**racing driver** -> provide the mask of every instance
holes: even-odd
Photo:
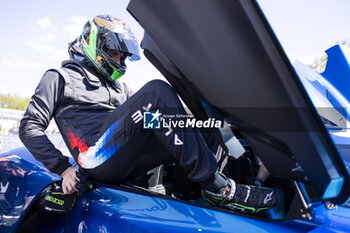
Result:
[[[65,195],[78,191],[76,185],[79,181],[76,168],[71,165],[66,157],[54,146],[45,133],[51,119],[54,118],[71,154],[81,168],[95,181],[111,183],[119,183],[138,176],[159,165],[174,160],[185,170],[189,179],[201,185],[203,197],[213,205],[240,210],[251,213],[271,208],[279,202],[277,192],[271,189],[239,184],[217,172],[218,165],[213,154],[208,148],[200,132],[196,129],[186,130],[174,128],[166,132],[159,130],[143,130],[143,112],[154,112],[153,117],[158,118],[160,113],[170,115],[186,113],[174,90],[166,83],[160,80],[150,81],[134,94],[128,86],[118,81],[126,72],[126,60],[135,61],[140,59],[138,43],[131,30],[122,20],[110,15],[98,15],[87,21],[80,36],[69,45],[70,60],[61,62],[63,67],[46,71],[38,85],[20,124],[20,138],[29,151],[52,172],[62,176],[62,189]],[[169,153],[162,153],[165,149]],[[144,153],[151,150],[153,153]]]

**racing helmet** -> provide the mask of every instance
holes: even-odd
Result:
[[[110,15],[100,15],[88,20],[82,31],[79,46],[89,61],[91,61],[98,71],[103,74],[106,78],[112,82],[114,82],[125,74],[126,68],[125,60],[127,56],[130,61],[135,61],[140,59],[138,43],[131,30],[122,20]],[[113,60],[112,55],[107,52],[113,50],[117,50],[123,53],[120,59],[120,64]]]

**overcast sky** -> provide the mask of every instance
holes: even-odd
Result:
[[[0,26],[1,30],[0,43],[1,48],[0,59],[0,93],[9,93],[19,95],[23,97],[31,97],[41,77],[46,70],[53,67],[60,67],[60,62],[68,58],[67,51],[67,42],[71,41],[79,35],[83,26],[87,19],[97,14],[112,14],[127,22],[138,39],[142,38],[143,30],[133,18],[125,11],[129,0],[101,0],[97,1],[67,0],[52,1],[36,0],[29,1],[21,0],[3,1],[0,10]],[[350,0],[258,0],[286,51],[292,61],[298,57],[305,59],[325,49],[338,40],[350,39],[350,30],[349,26],[350,18]],[[163,77],[144,57],[138,62],[128,63],[128,72],[121,80],[128,83],[135,91],[149,80]]]

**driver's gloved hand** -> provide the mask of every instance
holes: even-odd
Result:
[[[78,191],[79,196],[80,196],[89,191],[93,189],[93,185],[88,175],[83,169],[79,168],[79,170],[77,172],[77,177],[78,177],[80,181],[75,186]]]
[[[48,187],[47,191],[43,193],[45,195],[41,197],[40,203],[41,207],[45,209],[47,211],[59,213],[67,213],[74,209],[78,195],[75,191],[75,193],[65,195],[62,190],[62,188],[54,183]]]

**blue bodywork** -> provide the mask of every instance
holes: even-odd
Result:
[[[43,190],[47,186],[54,181],[59,180],[59,176],[51,173],[46,169],[37,164],[38,162],[31,163],[21,157],[27,155],[29,159],[30,154],[27,150],[23,148],[20,154],[18,150],[10,153],[11,154],[5,153],[0,157],[0,180],[1,184],[0,199],[0,232],[14,232],[18,226],[26,212],[34,201]]]
[[[323,73],[317,73],[299,61],[295,62],[294,67],[297,72],[302,83],[319,114],[323,117],[331,122],[331,124],[325,124],[333,140],[344,159],[347,164],[350,162],[350,130],[350,124],[349,126],[350,116],[349,112],[350,108],[350,89],[346,87],[350,86],[350,48],[342,45],[336,45],[325,51],[328,57],[326,69]]]
[[[324,203],[313,203],[315,216],[312,220],[287,220],[283,221],[261,220],[234,214],[230,212],[183,202],[130,190],[125,190],[101,185],[97,185],[95,189],[80,198],[74,210],[65,216],[56,216],[55,224],[42,226],[42,232],[169,232],[311,232],[349,232],[350,208],[339,206],[334,209],[328,209]],[[0,221],[0,232],[14,232],[23,218],[37,198],[41,191],[50,183],[58,180],[57,176],[53,175],[44,169],[17,158],[9,158],[27,171],[35,175],[36,184],[28,185],[29,179],[24,182],[17,180],[10,181],[10,186],[18,187],[19,192],[7,191],[6,198],[8,205],[8,212],[4,211],[3,206],[4,200],[2,199],[2,209]],[[29,197],[32,193],[36,193],[28,207],[24,208],[25,199]],[[19,199],[18,193],[23,193]],[[7,155],[0,158],[8,158]]]

